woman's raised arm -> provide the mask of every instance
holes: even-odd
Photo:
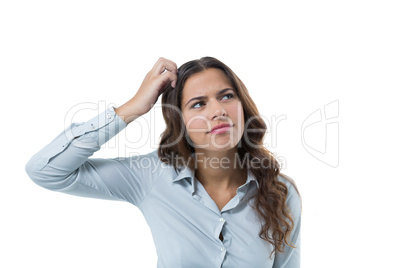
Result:
[[[89,120],[81,123],[73,123],[61,133],[51,142],[33,156],[25,166],[26,172],[35,183],[47,189],[66,193],[81,196],[114,200],[124,200],[137,205],[141,202],[151,188],[155,180],[160,177],[154,169],[138,167],[133,161],[140,161],[142,157],[157,158],[155,153],[143,155],[136,159],[128,158],[98,159],[88,159],[105,143],[126,127],[128,123],[149,111],[161,93],[167,82],[171,81],[175,82],[177,70],[171,61],[160,58],[152,70],[148,73],[136,95],[127,103],[116,109],[112,107]],[[162,74],[162,69],[170,69],[170,71]],[[157,163],[156,159],[152,163]]]

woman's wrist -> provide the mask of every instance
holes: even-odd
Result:
[[[136,108],[135,101],[132,99],[115,109],[116,114],[124,121],[128,124],[133,121],[144,114],[136,110]]]

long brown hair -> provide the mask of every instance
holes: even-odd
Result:
[[[162,96],[162,112],[167,127],[162,134],[158,152],[160,160],[174,167],[177,172],[183,164],[194,170],[195,164],[192,154],[196,151],[189,143],[187,134],[180,138],[186,130],[181,114],[181,101],[184,84],[189,77],[210,68],[216,68],[222,71],[227,77],[240,100],[243,106],[244,122],[248,122],[245,126],[244,133],[248,130],[255,130],[247,132],[247,142],[245,142],[245,135],[243,135],[237,146],[239,157],[242,162],[245,160],[247,167],[258,181],[259,186],[254,196],[255,202],[253,207],[262,221],[259,237],[271,243],[274,247],[271,256],[275,251],[284,252],[285,243],[294,248],[293,244],[289,244],[289,236],[294,226],[294,222],[287,207],[286,202],[288,191],[287,185],[277,179],[279,174],[292,183],[298,194],[297,187],[291,179],[280,172],[280,165],[271,152],[263,146],[263,140],[267,127],[260,115],[256,106],[251,98],[245,85],[231,69],[220,61],[212,57],[204,57],[198,60],[189,61],[178,68],[178,79],[175,89],[168,83]],[[256,167],[249,162],[254,159],[258,159],[264,163],[264,168]],[[186,160],[180,163],[177,159]],[[268,235],[270,230],[273,236]]]

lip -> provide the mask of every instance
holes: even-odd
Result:
[[[212,128],[210,132],[208,133],[214,133],[221,129],[222,129],[222,131],[218,131],[221,132],[223,131],[224,133],[224,129],[227,130],[234,125],[228,124],[221,124],[219,125],[218,125]]]

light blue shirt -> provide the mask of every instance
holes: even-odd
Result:
[[[50,143],[32,157],[26,165],[26,170],[29,176],[36,184],[51,190],[86,197],[126,201],[139,208],[151,230],[158,257],[157,268],[198,267],[251,268],[283,268],[300,268],[300,243],[301,201],[296,191],[289,181],[279,176],[289,189],[287,203],[294,217],[295,226],[289,237],[296,246],[295,250],[286,245],[284,254],[277,252],[270,260],[269,255],[273,249],[272,245],[259,237],[260,223],[254,210],[250,205],[252,195],[258,187],[258,181],[249,173],[246,183],[237,189],[237,194],[220,211],[203,186],[194,176],[194,172],[187,167],[176,173],[173,167],[167,165],[159,160],[156,150],[148,154],[132,157],[105,159],[90,158],[101,146],[127,126],[112,107],[85,123],[73,123]],[[219,237],[222,232],[223,242]]]

